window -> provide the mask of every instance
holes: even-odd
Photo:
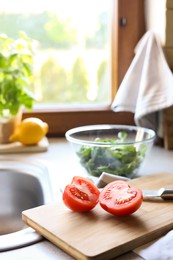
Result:
[[[35,80],[33,85],[33,89],[38,99],[37,108],[41,105],[57,108],[78,106],[85,105],[97,105],[110,103],[111,78],[110,67],[110,36],[112,4],[112,0],[90,0],[86,1],[76,0],[50,0],[41,1],[42,10],[35,8],[35,0],[30,0],[29,6],[33,8],[29,14],[27,8],[27,17],[21,14],[22,26],[27,33],[27,25],[30,24],[30,36],[33,36],[38,42],[38,46],[35,58]],[[39,29],[35,26],[39,23]]]
[[[33,0],[15,0],[15,7],[12,0],[8,0],[1,5],[0,20],[0,32],[6,34],[10,37],[18,39],[20,30],[27,34],[29,38],[33,39],[35,44],[34,67],[33,73],[34,79],[31,89],[36,98],[36,107],[54,107],[58,108],[86,105],[98,105],[109,104],[111,101],[111,35],[112,8],[113,0],[82,0],[62,0],[38,0],[37,3]]]
[[[1,14],[0,31],[3,27],[7,32],[15,33],[15,29],[22,30],[29,32],[29,36],[37,39],[38,34],[36,29],[40,30],[38,40],[41,45],[41,49],[44,50],[44,55],[39,54],[36,64],[39,72],[36,76],[35,82],[37,91],[37,96],[42,104],[48,104],[45,106],[37,106],[32,113],[26,113],[24,117],[34,115],[48,122],[51,136],[56,135],[63,135],[67,129],[80,125],[102,123],[122,123],[133,124],[133,115],[126,113],[126,118],[123,113],[115,113],[110,110],[110,104],[125,73],[133,56],[133,49],[143,32],[143,18],[142,14],[143,6],[143,0],[93,0],[89,1],[81,0],[48,0],[43,0],[35,2],[34,15],[33,12],[32,1],[24,0],[11,0],[11,5],[7,0],[1,7]],[[61,61],[68,59],[69,68],[64,68],[58,55],[65,53]],[[57,78],[60,82],[58,91],[63,95],[55,95],[57,86],[56,82]],[[10,15],[11,22],[9,23],[8,13],[4,13],[7,7],[11,10]],[[61,50],[61,43],[63,46],[63,51],[59,52],[54,52],[58,45]],[[86,57],[94,60],[87,66]],[[55,9],[60,10],[61,17],[53,12]],[[40,91],[40,80],[46,92]],[[44,59],[44,66],[40,69],[40,60]],[[73,18],[79,16],[80,20],[73,20],[71,14],[75,14]],[[78,93],[78,98],[74,100],[73,92]],[[80,35],[80,46],[75,45]],[[81,93],[78,82],[84,86]],[[46,10],[44,9],[48,2],[50,7]],[[43,27],[47,30],[45,39]],[[87,35],[84,29],[91,29]],[[24,12],[26,24],[24,22],[22,12]],[[72,88],[70,93],[64,90]],[[101,83],[106,80],[106,87]],[[73,59],[71,53],[77,54]],[[73,77],[76,72],[78,80]],[[27,13],[23,10],[27,5]],[[79,69],[83,70],[79,77]],[[94,7],[97,12],[93,14]],[[75,22],[80,26],[75,27]],[[72,8],[78,4],[78,8]],[[64,46],[66,46],[66,52],[64,52]],[[55,85],[55,93],[52,91]],[[52,106],[53,102],[57,106]],[[90,11],[87,9],[90,6]],[[71,52],[72,47],[74,51]]]

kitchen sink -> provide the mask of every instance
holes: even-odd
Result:
[[[42,237],[36,232],[33,229],[26,226],[22,220],[21,214],[23,210],[35,207],[52,202],[53,200],[53,193],[51,187],[49,172],[50,170],[48,166],[42,161],[29,160],[17,159],[0,159],[0,251],[3,251],[24,246],[34,243],[42,239]]]

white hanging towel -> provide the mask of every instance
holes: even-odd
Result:
[[[119,88],[114,100],[112,104],[112,110],[117,112],[118,111],[129,111],[134,113],[134,118],[136,125],[148,128],[155,130],[157,134],[161,137],[163,135],[162,130],[162,110],[168,107],[173,105],[173,76],[171,71],[167,63],[162,49],[161,44],[156,34],[151,31],[147,31],[137,45],[135,49],[135,56]]]

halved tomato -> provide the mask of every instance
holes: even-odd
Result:
[[[95,207],[98,202],[100,192],[96,186],[90,181],[84,177],[76,176],[74,177],[73,178],[71,184],[67,185],[64,190],[63,195],[63,200],[66,206],[72,210],[75,211],[83,212],[85,211],[89,211]]]
[[[135,212],[141,206],[143,199],[142,192],[140,189],[136,188],[130,187],[128,183],[124,181],[113,181],[105,186],[101,192],[99,198],[99,202],[102,208],[108,212],[114,215],[121,216],[126,216],[131,214]]]

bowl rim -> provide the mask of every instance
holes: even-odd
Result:
[[[86,125],[73,128],[66,131],[65,136],[68,141],[72,143],[81,144],[79,145],[98,146],[107,146],[114,145],[118,146],[127,145],[132,145],[137,144],[154,142],[155,138],[156,138],[156,134],[154,130],[148,128],[132,125],[112,124],[98,124],[94,125]],[[113,144],[108,142],[105,143],[96,141],[91,141],[79,139],[77,139],[71,136],[73,134],[78,132],[82,132],[90,130],[108,130],[113,128],[116,129],[121,128],[129,130],[135,130],[135,131],[139,130],[143,133],[147,133],[151,135],[151,137],[138,141],[131,141],[120,143]]]

